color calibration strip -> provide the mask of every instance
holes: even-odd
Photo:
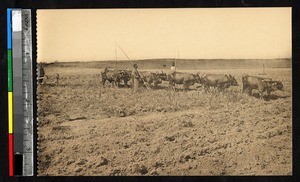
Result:
[[[8,78],[8,121],[9,161],[9,176],[33,176],[33,157],[34,153],[33,146],[33,100],[32,57],[32,45],[31,22],[31,10],[25,9],[26,10],[18,9],[7,9],[7,30]]]
[[[13,63],[13,113],[14,119],[13,117],[14,126],[13,124],[14,142],[14,152],[17,153],[21,153],[22,151],[22,146],[23,136],[22,132],[23,124],[22,92],[22,11],[13,9],[12,14],[12,47],[13,53],[12,51]]]
[[[22,75],[23,77],[22,68],[22,9],[13,9],[12,12],[12,53],[13,67],[12,65],[13,73],[13,129],[14,151],[14,175],[22,175],[23,165],[23,158],[22,154],[23,148],[23,135],[22,131],[23,127],[23,103],[22,94],[23,90],[22,85]]]
[[[8,68],[8,132],[8,152],[9,172],[9,176],[14,176],[14,160],[13,131],[13,82],[13,75],[12,70],[13,72],[12,65],[12,9],[7,9],[7,58],[8,64],[7,62]]]

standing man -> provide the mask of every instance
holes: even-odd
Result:
[[[137,69],[139,67],[137,66],[139,65],[135,64],[133,65],[134,69],[132,72],[132,77],[133,89],[133,93],[137,93],[138,91],[139,85],[140,75]]]
[[[170,76],[171,74],[174,78],[175,77],[176,69],[175,64],[173,61],[170,69]]]

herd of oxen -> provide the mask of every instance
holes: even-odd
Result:
[[[175,90],[175,84],[183,85],[184,90],[188,90],[190,86],[196,83],[204,87],[205,92],[210,91],[212,87],[215,90],[223,91],[231,86],[239,86],[239,85],[235,77],[230,74],[212,74],[190,73],[181,72],[169,73],[161,71],[139,71],[140,79],[140,84],[151,88],[155,88],[164,81],[169,82],[169,87]],[[242,92],[252,95],[254,90],[257,92],[262,100],[264,94],[267,97],[274,91],[279,90],[283,91],[283,85],[281,81],[273,80],[273,79],[247,75],[242,75],[242,83],[243,85]],[[133,79],[131,75],[132,71],[130,70],[126,70],[110,68],[105,68],[101,73],[101,83],[104,87],[106,82],[109,82],[115,86],[120,88],[121,84],[119,84],[123,81],[125,87],[130,87],[128,83]],[[268,93],[266,95],[263,93]]]

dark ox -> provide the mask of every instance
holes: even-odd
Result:
[[[123,80],[125,87],[128,87],[128,82],[131,78],[131,72],[133,71],[129,70],[118,70],[117,75],[117,82],[119,79],[119,81]]]
[[[151,86],[157,87],[158,84],[162,83],[163,77],[163,73],[156,72],[144,71],[139,71],[140,75],[143,78],[141,79],[140,80],[141,84],[148,84],[146,85],[151,87],[153,87]]]
[[[160,72],[156,72],[156,75],[163,81],[168,81],[168,77],[167,73],[166,73],[162,71]]]
[[[216,74],[207,74],[201,77],[199,75],[200,79],[200,83],[204,85],[204,87],[205,91],[209,91],[210,87],[212,87],[216,88],[221,91],[225,89],[225,88],[229,88],[231,86],[238,86],[238,83],[234,76],[230,75]]]
[[[128,81],[130,80],[131,76],[131,71],[125,70],[120,70],[105,68],[104,71],[101,72],[102,81],[102,85],[104,86],[106,81],[110,82],[111,83],[115,86],[121,87],[120,86],[120,82],[123,80],[125,86],[127,87],[128,85]]]
[[[199,79],[200,79],[198,75],[197,74],[189,73],[177,72],[174,74],[167,74],[167,79],[169,82],[170,87],[174,90],[175,90],[175,85],[178,84],[179,84],[183,85],[184,90],[190,89],[189,88],[190,86],[196,84],[194,83],[199,83]]]
[[[282,82],[278,81],[275,81],[269,78],[256,77],[256,76],[243,75],[242,77],[243,87],[243,92],[247,92],[250,95],[252,95],[252,91],[255,90],[257,90],[261,99],[263,98],[263,93],[266,92],[267,92],[267,97],[269,97],[271,92],[278,90],[284,91],[283,90],[283,86]]]

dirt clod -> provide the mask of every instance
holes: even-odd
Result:
[[[74,171],[77,173],[82,171],[84,169],[80,168],[78,168]]]
[[[175,136],[167,136],[164,138],[168,141],[174,141],[175,140]]]
[[[141,165],[135,164],[134,167],[134,172],[142,174],[147,174],[148,173],[148,169],[143,165]]]
[[[101,156],[100,161],[100,165],[107,165],[108,164],[108,160],[104,157]]]
[[[87,161],[88,160],[82,159],[76,164],[80,165],[84,165]]]

